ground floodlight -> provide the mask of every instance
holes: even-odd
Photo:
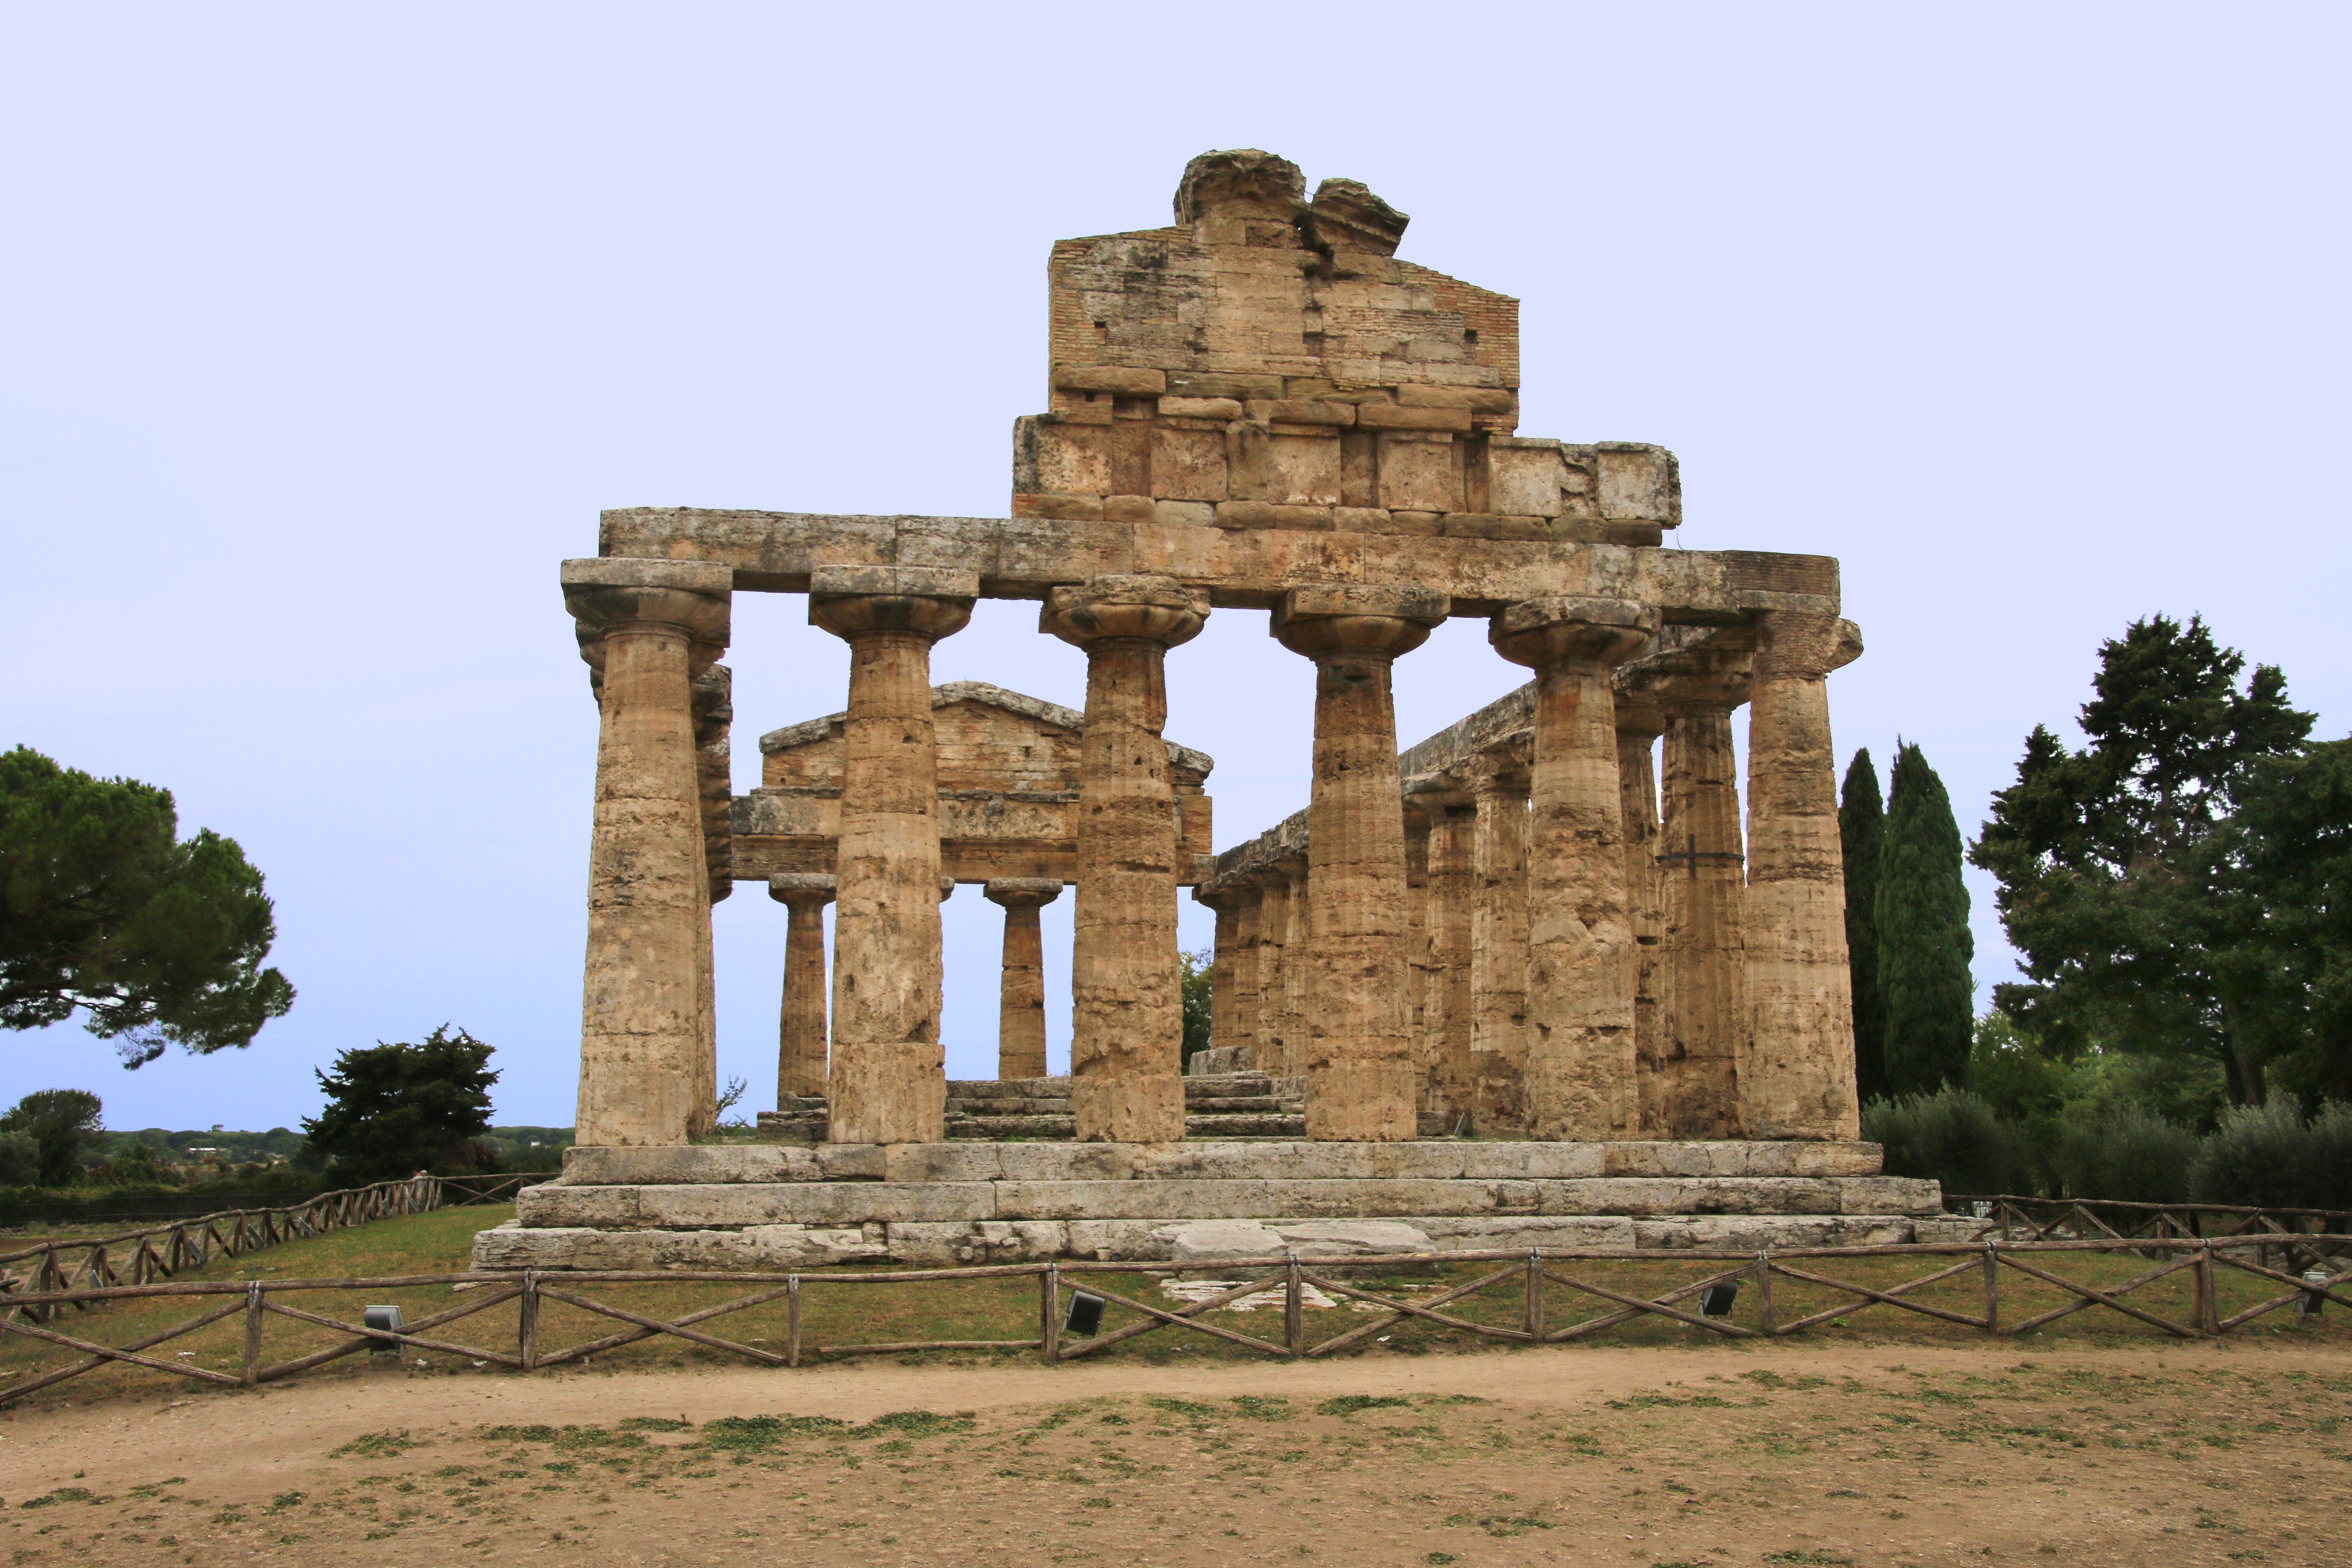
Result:
[[[1074,1291],[1069,1301],[1063,1328],[1065,1332],[1084,1337],[1092,1337],[1098,1331],[1106,1303],[1103,1298],[1082,1291]]]
[[[397,1304],[368,1305],[363,1311],[362,1323],[368,1329],[395,1332],[403,1331],[404,1325],[401,1308]],[[375,1353],[398,1353],[401,1347],[395,1342],[378,1340],[373,1342],[371,1348]]]
[[[2302,1279],[2305,1286],[2314,1288],[2306,1290],[2296,1301],[2295,1310],[2298,1316],[2317,1316],[2322,1314],[2326,1300],[2325,1289],[2330,1282],[2331,1276],[2324,1267],[2315,1267],[2303,1273]]]
[[[1731,1313],[1739,1286],[1735,1280],[1708,1284],[1700,1294],[1701,1315],[1707,1317],[1727,1316]]]

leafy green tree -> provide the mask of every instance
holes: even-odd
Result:
[[[1885,1084],[1891,1094],[1917,1095],[1966,1085],[1973,1029],[1972,936],[1968,926],[1969,898],[1963,880],[1962,844],[1945,788],[1917,746],[1898,743],[1874,902],[1878,943],[1878,988],[1884,999]]]
[[[1211,1045],[1212,999],[1213,967],[1212,949],[1179,952],[1182,1025],[1181,1060],[1188,1065],[1194,1054]]]
[[[2221,1064],[2233,1103],[2258,1104],[2266,1097],[2265,1061],[2295,1047],[2300,1038],[2278,1005],[2283,984],[2278,949],[2261,904],[2244,886],[2221,826],[2264,762],[2299,753],[2314,719],[2288,705],[2284,674],[2218,646],[2199,618],[2183,625],[2160,616],[2133,623],[2123,637],[2102,645],[2094,698],[2080,712],[2087,746],[2074,752],[2041,725],[2029,735],[2015,784],[1999,793],[1970,858],[2000,881],[1999,910],[2029,980],[1995,988],[1995,1005],[2061,1057],[2097,1045],[2122,1051],[2203,1056]]]
[[[1852,992],[1858,1096],[1864,1104],[1886,1094],[1885,1044],[1885,1011],[1878,973],[1879,942],[1875,905],[1885,833],[1885,812],[1877,775],[1867,748],[1856,751],[1844,779],[1839,815],[1843,855],[1846,930]]]
[[[2265,1035],[2284,1047],[2274,1064],[2281,1077],[2306,1098],[2352,1101],[2352,740],[2315,744],[2301,756],[2267,762],[2256,769],[2221,846],[2229,866],[2223,877],[2253,910],[2271,960],[2265,967],[2280,983],[2263,994]]]
[[[181,842],[170,793],[127,779],[100,780],[20,746],[0,755],[0,1027],[28,1029],[58,1024],[82,1009],[90,1033],[112,1039],[128,1068],[152,1060],[174,1041],[199,1054],[248,1044],[266,1021],[288,1011],[295,992],[278,970],[260,967],[275,937],[272,904],[237,845],[205,829]]]
[[[331,1071],[316,1073],[328,1102],[319,1117],[303,1121],[312,1161],[324,1163],[331,1179],[359,1184],[406,1177],[421,1170],[450,1171],[482,1164],[482,1151],[474,1143],[489,1126],[490,1088],[501,1075],[487,1067],[494,1047],[445,1024],[421,1043],[381,1044],[340,1051]]]
[[[82,1177],[84,1153],[93,1151],[104,1141],[100,1097],[83,1089],[45,1089],[26,1095],[0,1118],[0,1133],[24,1134],[33,1146],[37,1181],[43,1186],[69,1187]]]

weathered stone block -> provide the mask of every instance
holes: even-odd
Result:
[[[1162,426],[1154,429],[1150,461],[1151,487],[1155,498],[1214,502],[1229,499],[1226,440],[1223,429],[1184,430]]]
[[[1378,459],[1379,504],[1392,510],[1442,513],[1460,510],[1463,503],[1461,453],[1451,440],[1426,440],[1391,433],[1380,439]]]
[[[1340,443],[1333,437],[1278,435],[1271,439],[1266,499],[1277,504],[1331,507],[1340,500]]]

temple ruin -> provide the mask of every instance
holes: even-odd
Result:
[[[478,1238],[485,1266],[793,1265],[862,1258],[1186,1258],[1301,1250],[1901,1239],[1936,1230],[1935,1184],[1885,1176],[1858,1131],[1827,676],[1861,652],[1829,557],[1661,548],[1682,512],[1675,458],[1659,446],[1517,436],[1517,302],[1395,257],[1407,219],[1356,181],[1326,179],[1310,197],[1297,166],[1263,152],[1228,152],[1187,165],[1171,226],[1057,243],[1051,253],[1048,409],[1016,422],[1009,517],[956,518],[635,508],[604,513],[598,554],[562,568],[601,710],[577,1136],[561,1180],[522,1193],[517,1223]],[[955,768],[929,656],[983,597],[1037,600],[1040,631],[1085,649],[1088,669],[1066,842],[1019,868],[1075,885],[1069,1140],[949,1142],[940,1018],[940,878],[999,874],[947,783]],[[824,1143],[700,1142],[713,1113],[710,903],[747,874],[787,901],[835,900]],[[1165,729],[1164,666],[1215,612],[1265,612],[1279,647],[1315,666],[1311,795],[1300,816],[1212,860]],[[806,594],[811,621],[850,645],[846,711],[776,752],[749,804],[727,799],[722,654],[735,592]],[[1183,885],[1217,911],[1216,1063],[1300,1080],[1303,1139],[1186,1139],[1175,904]],[[1401,753],[1390,675],[1448,616],[1483,617],[1496,655],[1534,673],[1521,690]],[[1730,715],[1750,707],[1744,824]]]

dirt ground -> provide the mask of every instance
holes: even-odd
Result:
[[[1390,1564],[1867,1565],[2053,1559],[2070,1563],[2337,1563],[2352,1547],[2352,1351],[2220,1343],[2018,1354],[2015,1347],[1551,1348],[1329,1364],[908,1366],[887,1362],[800,1370],[588,1371],[507,1378],[419,1376],[387,1365],[356,1380],[216,1394],[121,1397],[0,1415],[0,1514],[12,1563],[396,1563],[510,1556],[604,1563],[1226,1563],[1271,1558]]]

